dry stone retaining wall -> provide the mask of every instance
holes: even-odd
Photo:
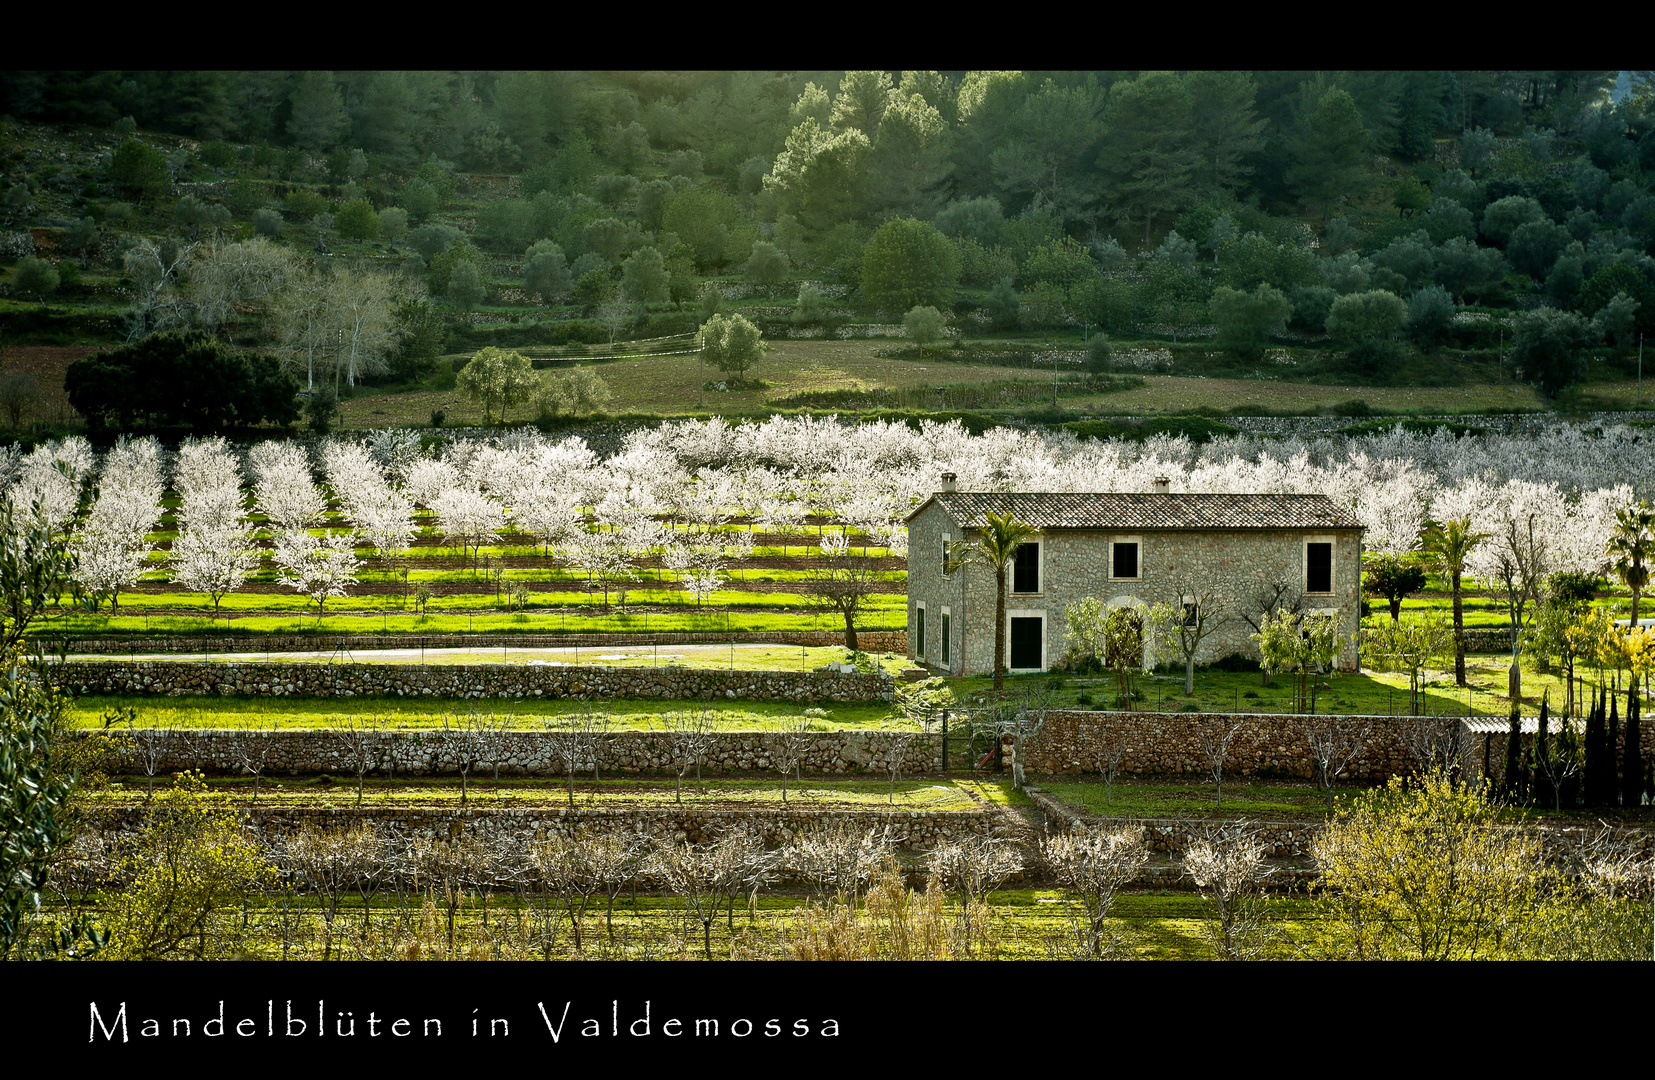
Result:
[[[498,750],[471,742],[465,733],[443,730],[368,732],[357,737],[347,732],[307,729],[270,732],[185,729],[155,731],[157,775],[193,768],[214,773],[243,773],[243,740],[260,740],[265,751],[264,775],[327,773],[354,775],[360,760],[370,775],[458,775],[462,759],[473,761],[472,777],[492,775],[497,755],[502,776],[562,776],[568,773],[555,736],[541,731],[514,731],[501,734]],[[798,768],[808,775],[885,775],[896,736],[876,732],[838,731],[813,733]],[[604,734],[598,767],[601,773],[677,773],[678,759],[670,736],[662,732],[621,731]],[[770,771],[779,734],[736,732],[714,735],[702,760],[703,773]],[[902,773],[907,776],[939,771],[940,736],[914,733],[904,743]],[[588,755],[577,761],[577,772],[591,775],[593,763]]]
[[[1241,825],[1265,844],[1267,858],[1284,859],[1310,857],[1313,844],[1326,827],[1322,821],[1298,821],[1294,822],[1185,819],[1110,819],[1087,814],[1035,788],[1027,790],[1032,800],[1060,831],[1092,832],[1113,830],[1124,826],[1143,825],[1147,844],[1153,852],[1180,859],[1191,843],[1204,839],[1214,827],[1227,829]],[[1645,827],[1613,827],[1612,834],[1638,854],[1646,855],[1655,850],[1655,832]],[[1596,836],[1601,826],[1566,825],[1547,827],[1548,836],[1563,844]],[[1152,867],[1140,880],[1153,880],[1159,876]]]
[[[1198,738],[1201,727],[1226,729],[1238,720],[1241,725],[1223,758],[1226,775],[1311,777],[1312,767],[1302,723],[1333,724],[1357,730],[1363,745],[1346,772],[1346,779],[1381,781],[1413,767],[1406,736],[1415,725],[1428,722],[1418,718],[1377,716],[1304,717],[1288,714],[1195,714],[1099,711],[1064,711],[1048,713],[1042,733],[1025,748],[1027,770],[1042,775],[1097,773],[1100,733],[1124,740],[1128,744],[1120,768],[1127,774],[1207,774],[1210,768]]]
[[[364,821],[385,835],[455,839],[468,835],[507,844],[522,845],[559,835],[568,837],[585,832],[624,832],[655,840],[701,843],[713,841],[734,826],[756,826],[768,844],[783,845],[810,828],[841,825],[879,831],[900,847],[923,850],[950,839],[989,832],[996,817],[983,810],[945,812],[776,809],[759,812],[678,807],[619,809],[545,806],[530,808],[446,807],[366,807],[250,807],[244,813],[254,832],[267,842],[291,835],[307,824],[320,829],[342,829]],[[145,820],[142,806],[98,811],[88,825],[109,837],[135,834]]]
[[[75,694],[124,695],[219,695],[345,697],[428,697],[460,699],[523,698],[653,698],[708,701],[733,699],[766,701],[831,702],[893,700],[895,680],[884,674],[754,671],[728,671],[712,669],[566,667],[536,664],[414,666],[390,664],[240,663],[73,661],[56,668],[61,686]]]

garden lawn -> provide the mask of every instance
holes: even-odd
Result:
[[[1174,712],[1287,713],[1293,709],[1291,675],[1274,675],[1269,686],[1262,685],[1260,673],[1197,669],[1193,696],[1184,696],[1182,669],[1175,673],[1143,678],[1138,685],[1142,699],[1138,711]],[[1467,657],[1469,690],[1454,685],[1451,668],[1429,668],[1423,673],[1422,708],[1431,715],[1466,715],[1469,706],[1474,715],[1509,716],[1510,704],[1506,697],[1506,677],[1510,654],[1472,654]],[[1358,673],[1338,673],[1320,678],[1314,707],[1319,714],[1360,715],[1408,715],[1408,674],[1365,671]],[[1048,680],[1061,681],[1057,707],[1112,709],[1115,695],[1114,676],[1008,675],[1005,680],[1007,700],[1016,698],[1020,688]],[[1563,687],[1558,674],[1538,672],[1531,656],[1523,656],[1523,709],[1529,716],[1548,692],[1554,709],[1563,702]],[[986,676],[947,680],[956,697],[970,705],[993,700],[992,679]]]
[[[1041,780],[1037,786],[1052,797],[1087,813],[1107,817],[1142,818],[1194,817],[1213,818],[1255,817],[1278,820],[1306,818],[1325,819],[1325,797],[1319,789],[1307,784],[1258,783],[1238,776],[1224,783],[1222,809],[1215,806],[1213,785],[1209,782],[1161,783],[1116,779],[1110,800],[1108,787],[1100,780]]]

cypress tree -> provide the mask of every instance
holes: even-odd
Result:
[[[1543,697],[1538,717],[1534,754],[1535,768],[1531,783],[1531,798],[1542,805],[1554,803],[1555,795],[1548,770],[1550,760],[1548,694]]]
[[[1602,774],[1604,709],[1603,696],[1594,691],[1592,707],[1586,718],[1585,733],[1585,748],[1586,758],[1584,772],[1585,804],[1589,807],[1601,805],[1605,802],[1604,796],[1605,792]]]
[[[1607,727],[1602,732],[1603,741],[1601,758],[1603,767],[1602,805],[1613,806],[1620,802],[1620,789],[1616,759],[1619,722],[1616,699],[1611,698]]]
[[[1510,715],[1507,743],[1505,749],[1504,794],[1507,801],[1514,804],[1522,798],[1521,767],[1521,750],[1522,744],[1520,706],[1514,705]]]
[[[1635,682],[1629,690],[1628,716],[1624,737],[1622,773],[1622,804],[1629,807],[1636,807],[1641,804],[1644,770],[1641,752],[1641,740],[1640,719],[1641,703]]]

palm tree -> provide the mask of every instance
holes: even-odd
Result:
[[[1632,598],[1630,631],[1638,626],[1640,602],[1643,591],[1649,584],[1650,564],[1655,561],[1655,510],[1646,503],[1640,502],[1616,513],[1617,526],[1606,547],[1605,554],[1612,559],[1611,568],[1624,585],[1630,589]]]
[[[994,690],[1003,690],[1006,644],[1006,580],[1008,568],[1013,566],[1018,547],[1036,535],[1036,528],[1018,520],[1010,510],[999,516],[991,512],[986,515],[986,526],[974,540],[962,543],[951,557],[947,567],[949,574],[966,564],[979,563],[993,570],[996,582]]]
[[[1489,535],[1472,530],[1470,516],[1441,523],[1429,521],[1421,538],[1423,549],[1434,557],[1450,581],[1453,609],[1453,627],[1455,642],[1455,672],[1457,685],[1465,686],[1467,682],[1465,656],[1462,577],[1466,561],[1472,549]]]

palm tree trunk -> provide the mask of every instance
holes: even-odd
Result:
[[[996,569],[996,607],[994,635],[995,647],[993,688],[997,691],[1003,689],[1005,665],[1006,635],[1005,583],[1006,573],[1003,566]]]
[[[1467,683],[1465,656],[1462,580],[1460,571],[1456,569],[1452,573],[1453,626],[1455,641],[1455,667],[1456,685],[1464,687]]]

